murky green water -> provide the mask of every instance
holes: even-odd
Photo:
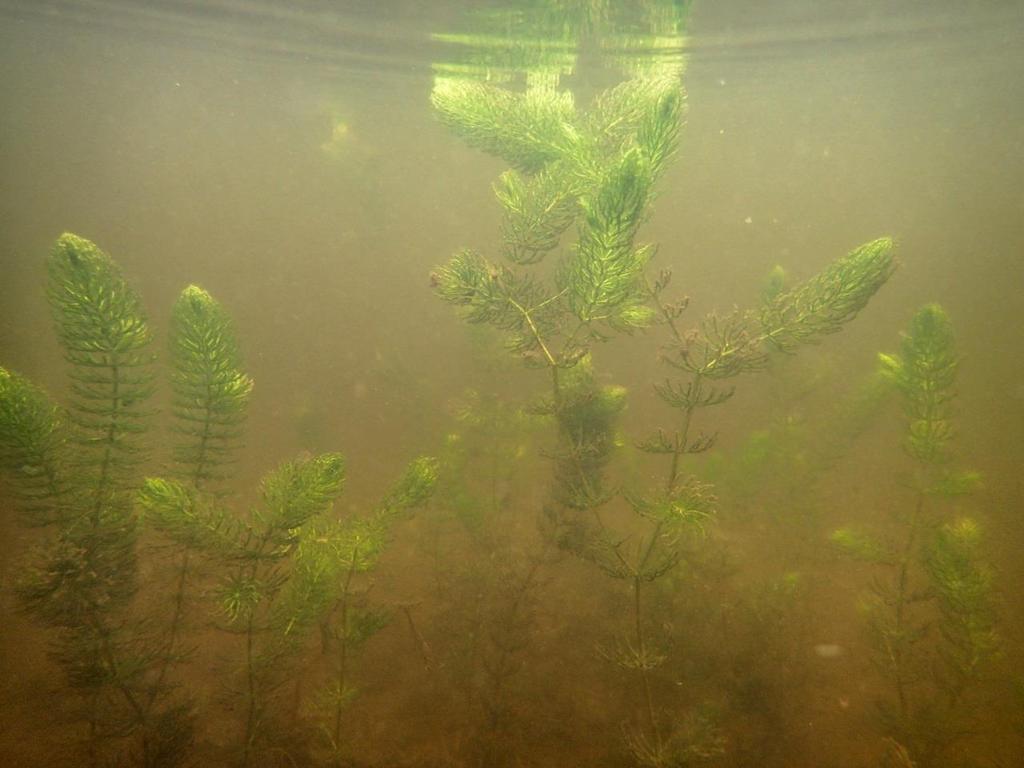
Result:
[[[1024,242],[1024,11],[1016,3],[735,1],[468,3],[0,2],[0,527],[4,540],[0,570],[0,754],[8,765],[487,766],[1016,766],[1024,747],[1020,580],[1024,399],[1021,308]]]

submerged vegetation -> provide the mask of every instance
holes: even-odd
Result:
[[[707,315],[690,331],[680,325],[687,301],[665,298],[671,275],[667,269],[652,275],[654,247],[637,242],[641,225],[650,212],[656,183],[676,153],[683,105],[682,60],[660,62],[596,96],[588,110],[578,109],[571,91],[557,87],[557,77],[527,77],[525,89],[518,91],[465,77],[438,76],[432,98],[441,119],[468,143],[510,163],[494,189],[503,211],[501,264],[471,250],[462,250],[434,274],[436,291],[471,323],[486,323],[505,333],[506,347],[529,365],[547,370],[551,389],[529,406],[533,412],[547,416],[555,423],[554,477],[543,523],[557,543],[630,587],[632,608],[629,628],[604,655],[637,678],[639,693],[636,716],[624,728],[624,743],[638,765],[683,765],[723,750],[714,725],[691,726],[671,702],[656,695],[655,675],[665,663],[668,638],[656,637],[644,592],[676,569],[710,522],[718,503],[712,486],[684,468],[686,457],[707,451],[715,440],[694,427],[696,413],[725,403],[733,395],[732,379],[765,368],[771,350],[790,352],[836,331],[856,315],[893,272],[892,241],[886,237],[863,245],[794,289],[779,286],[758,310]],[[662,360],[684,377],[653,384],[658,396],[678,414],[675,424],[637,443],[641,451],[665,457],[665,480],[651,489],[618,489],[609,479],[609,466],[619,442],[618,423],[628,397],[625,388],[600,384],[594,363],[597,345],[657,325],[668,332]],[[637,519],[616,530],[615,499],[621,498]],[[554,255],[574,225],[577,239],[558,256]],[[682,35],[682,17],[672,33]]]
[[[957,420],[969,419],[970,404],[958,401],[953,325],[942,306],[929,303],[912,316],[897,353],[879,355],[877,371],[807,372],[895,274],[895,240],[875,234],[801,279],[776,266],[754,306],[691,315],[668,266],[686,262],[687,243],[645,243],[644,223],[663,212],[657,193],[681,153],[689,3],[649,0],[633,4],[539,2],[471,13],[466,29],[437,36],[461,51],[459,61],[436,63],[430,104],[451,135],[506,165],[493,187],[501,215],[495,254],[465,247],[433,270],[431,288],[470,325],[474,373],[436,409],[452,417],[435,454],[411,459],[380,498],[344,494],[349,463],[334,450],[282,461],[249,490],[238,479],[253,385],[228,310],[196,284],[184,288],[170,308],[164,365],[138,295],[110,257],[84,237],[62,234],[49,257],[47,295],[69,379],[67,398],[53,398],[27,377],[0,367],[0,487],[22,526],[11,592],[44,641],[56,676],[51,763],[90,766],[458,766],[625,765],[664,767],[820,764],[803,724],[856,714],[859,749],[844,766],[1001,766],[998,748],[975,760],[971,748],[1006,725],[989,713],[1023,698],[999,664],[1012,638],[1001,622],[997,571],[986,540],[979,473],[956,468]],[[613,381],[615,350],[644,353],[657,342],[659,373],[632,390]],[[878,486],[869,511],[825,491],[827,482]],[[742,385],[768,405],[761,415],[722,416]],[[590,92],[573,76],[590,55],[602,62],[601,87]],[[843,579],[864,587],[858,610],[834,600]],[[860,449],[877,453],[868,482],[848,458]],[[665,418],[656,426],[627,417],[653,403]],[[843,624],[862,627],[861,641],[832,642]],[[390,443],[386,461],[404,461],[405,439]],[[854,691],[848,683],[863,667],[875,675]],[[337,437],[317,422],[318,443]],[[316,422],[331,403],[315,403]]]
[[[193,760],[197,708],[180,676],[187,655],[183,641],[197,630],[187,620],[197,614],[190,583],[197,579],[193,563],[202,557],[201,579],[220,628],[238,637],[241,651],[222,683],[242,714],[242,736],[226,762],[247,766],[265,762],[287,735],[273,698],[308,648],[310,631],[317,626],[342,649],[324,696],[333,702],[331,752],[339,752],[340,711],[353,690],[346,682],[346,654],[370,635],[368,614],[353,602],[352,577],[373,567],[395,522],[429,498],[436,480],[436,461],[418,458],[370,515],[341,518],[332,509],[344,481],[344,459],[335,452],[284,463],[261,482],[261,505],[245,518],[224,509],[224,494],[211,488],[225,479],[253,383],[240,369],[240,357],[228,316],[210,295],[196,286],[186,287],[173,308],[171,328],[171,478],[143,477],[144,433],[155,413],[145,405],[155,386],[151,335],[138,298],[109,257],[89,241],[67,233],[58,240],[49,261],[49,300],[71,379],[72,400],[66,408],[55,404],[41,389],[19,375],[0,368],[0,461],[26,525],[46,530],[39,547],[25,558],[16,590],[26,613],[48,629],[52,655],[63,671],[73,721],[80,723],[81,765],[183,766]],[[151,583],[139,572],[142,555],[168,567],[171,584]],[[159,592],[171,595],[169,612],[163,613]]]
[[[980,484],[976,472],[951,469],[955,377],[958,364],[951,321],[939,305],[926,305],[914,315],[899,354],[878,356],[883,376],[892,382],[902,401],[906,420],[904,448],[914,465],[906,508],[894,508],[896,536],[880,539],[852,527],[836,530],[831,539],[846,552],[888,573],[874,581],[862,608],[874,650],[873,663],[890,684],[894,695],[881,705],[881,717],[893,740],[905,746],[917,766],[949,765],[948,749],[979,726],[969,697],[988,671],[1000,647],[995,625],[993,573],[983,554],[981,524],[971,515],[950,516],[940,502],[965,496]]]

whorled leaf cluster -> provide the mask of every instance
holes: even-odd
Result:
[[[72,398],[68,410],[74,429],[70,438],[75,445],[72,460],[92,491],[87,503],[94,505],[106,503],[109,494],[128,491],[134,483],[133,473],[143,459],[139,436],[146,429],[148,413],[143,404],[153,392],[153,355],[149,350],[151,335],[140,299],[123,278],[119,269],[110,257],[91,242],[70,233],[60,236],[48,262],[48,293],[57,333],[70,368]]]
[[[613,331],[627,331],[650,324],[654,314],[645,304],[642,274],[651,250],[636,243],[637,230],[647,214],[656,181],[676,147],[683,105],[679,80],[660,77],[623,84],[599,97],[587,113],[578,111],[569,92],[538,86],[521,93],[472,80],[437,78],[432,98],[439,117],[468,143],[503,158],[513,167],[500,178],[495,192],[503,208],[504,266],[465,250],[435,272],[435,287],[442,298],[461,308],[470,322],[488,322],[513,335],[513,347],[520,352],[542,351],[547,365],[572,364],[587,345]],[[553,271],[541,272],[535,268],[560,245],[564,233],[575,223],[577,243],[567,249]]]
[[[12,492],[16,495],[17,507],[27,524],[41,526],[56,523],[65,512],[64,499],[71,491],[63,469],[63,455],[68,437],[66,414],[37,386],[17,373],[0,368],[0,468],[9,479]]]
[[[958,704],[970,685],[986,674],[988,666],[1000,652],[1002,644],[997,628],[997,609],[995,573],[984,552],[982,528],[974,518],[960,517],[941,526],[935,533],[925,554],[925,567],[931,581],[942,620],[940,628],[945,643],[941,652],[945,669],[941,682],[948,695]]]
[[[696,329],[685,334],[664,359],[674,366],[704,379],[720,380],[763,369],[767,365],[769,352],[774,349],[791,353],[801,346],[818,342],[822,337],[836,332],[856,316],[887,281],[895,269],[893,240],[886,237],[866,243],[828,265],[826,269],[788,291],[780,285],[757,311],[734,311],[727,315],[710,314],[704,317]],[[691,399],[668,396],[665,401],[674,407],[686,407]]]
[[[231,460],[231,453],[239,439],[253,382],[241,369],[240,354],[229,317],[217,301],[199,286],[191,285],[184,289],[172,309],[170,343],[172,374],[174,430],[179,436],[173,448],[173,459],[179,475],[186,478],[197,487],[222,478],[222,467]]]
[[[954,434],[951,422],[954,387],[958,361],[955,351],[952,325],[945,311],[938,304],[929,304],[915,314],[903,339],[900,353],[896,355],[880,354],[879,359],[882,372],[892,380],[903,396],[904,407],[909,423],[905,445],[911,456],[920,461],[933,464],[943,462],[947,457],[947,445]]]

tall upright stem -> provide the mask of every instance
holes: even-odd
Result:
[[[895,686],[899,703],[901,722],[906,723],[910,709],[907,690],[905,648],[901,641],[906,632],[906,606],[908,601],[909,581],[909,567],[917,537],[924,506],[924,493],[919,490],[910,521],[909,529],[900,558],[896,581],[895,624],[895,634],[898,642],[890,645],[889,651],[893,666]]]
[[[246,627],[246,664],[247,708],[241,767],[245,768],[249,766],[258,728],[260,712],[258,700],[258,683],[256,675],[256,659],[255,638],[257,630],[256,621],[256,604],[248,607]],[[247,583],[255,583],[262,554],[273,533],[273,529],[268,528],[259,539],[252,554],[253,562],[245,571]]]
[[[333,734],[334,746],[337,753],[335,757],[337,765],[341,765],[340,749],[345,687],[347,683],[348,642],[349,632],[349,602],[351,585],[356,569],[358,554],[358,545],[352,551],[350,564],[345,577],[340,606],[340,627],[338,641],[338,656],[337,685]]]
[[[246,628],[246,661],[248,701],[244,742],[241,764],[242,768],[248,768],[256,730],[257,707],[256,702],[256,686],[254,658],[254,612],[250,610]]]
[[[183,547],[179,563],[174,602],[174,609],[170,624],[169,633],[156,681],[150,692],[147,709],[152,707],[160,692],[174,657],[174,651],[184,618],[185,598],[190,562],[190,553],[187,547]],[[207,461],[208,445],[211,434],[211,407],[213,394],[210,382],[206,381],[206,397],[204,403],[204,421],[195,465],[191,475],[192,485],[197,491],[201,488]]]
[[[666,492],[671,495],[675,488],[679,473],[680,459],[682,455],[686,453],[689,443],[689,434],[694,412],[700,399],[703,381],[700,373],[694,373],[689,390],[691,394],[689,402],[683,411],[682,421],[679,430],[676,434],[669,473],[666,484]]]
[[[88,520],[91,534],[85,548],[85,571],[93,575],[99,570],[97,546],[105,537],[98,535],[102,522],[104,504],[109,500],[114,449],[120,429],[121,409],[121,368],[115,354],[107,362],[110,379],[110,413],[103,440],[103,454],[93,493],[94,497]],[[125,680],[121,677],[112,639],[112,632],[105,619],[102,604],[94,599],[88,601],[88,612],[85,622],[98,642],[92,651],[97,667],[105,666],[115,687],[124,698],[132,711],[136,724],[144,728],[147,718],[146,712]],[[98,734],[98,692],[90,697],[89,716],[90,742],[94,742]],[[148,743],[144,735],[143,742],[143,763],[148,762]],[[97,754],[94,743],[90,745],[90,760],[95,764]]]
[[[641,589],[642,579],[638,573],[633,579],[634,603],[634,619],[636,644],[649,724],[658,745],[661,746],[661,735],[655,714],[649,674],[646,641],[643,629],[641,606]]]
[[[655,712],[650,675],[650,660],[644,631],[641,592],[647,566],[661,538],[664,523],[660,520],[655,525],[632,570],[633,612],[636,662],[640,673],[648,724],[654,739],[656,748],[660,751],[663,745],[662,736]],[[692,400],[684,410],[681,428],[676,432],[670,467],[666,482],[666,495],[671,496],[675,490],[679,474],[680,456],[685,453],[689,442],[689,435],[693,414],[699,399],[701,380],[700,374],[695,374],[691,386]]]

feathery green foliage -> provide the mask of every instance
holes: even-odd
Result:
[[[710,486],[683,472],[682,457],[710,449],[714,437],[690,432],[695,412],[727,402],[734,389],[720,382],[766,367],[771,349],[791,350],[837,331],[864,307],[893,271],[892,240],[884,238],[865,244],[791,291],[780,282],[759,310],[707,316],[689,333],[676,325],[687,303],[661,298],[671,276],[666,270],[653,282],[646,274],[655,250],[638,242],[639,229],[650,212],[656,184],[676,152],[685,103],[680,78],[686,61],[681,53],[686,5],[664,8],[654,2],[649,21],[657,36],[625,35],[614,38],[622,49],[612,57],[629,76],[626,81],[599,94],[585,110],[559,84],[560,69],[543,64],[547,50],[530,38],[527,48],[535,55],[520,74],[511,69],[512,56],[493,70],[479,56],[463,69],[444,66],[436,78],[431,100],[440,119],[468,144],[504,159],[512,168],[501,176],[495,191],[503,210],[501,263],[470,250],[462,250],[432,275],[436,291],[471,323],[487,323],[505,334],[508,348],[530,365],[548,370],[552,392],[533,407],[534,412],[552,417],[557,427],[552,500],[545,510],[549,533],[563,547],[597,564],[605,573],[631,582],[634,593],[633,633],[616,656],[621,665],[639,674],[644,689],[645,721],[628,740],[635,759],[644,764],[668,764],[668,753],[681,754],[673,728],[662,729],[651,692],[650,672],[660,664],[642,614],[641,588],[673,569],[690,534],[702,532],[718,502]],[[671,458],[665,484],[653,490],[623,494],[632,509],[647,526],[645,533],[620,535],[609,528],[597,510],[617,495],[604,473],[620,438],[616,429],[627,398],[624,388],[600,385],[592,367],[595,344],[657,324],[666,326],[674,338],[666,360],[690,379],[657,385],[657,394],[680,414],[680,424],[640,442],[641,450]],[[459,43],[484,45],[498,46],[492,39],[461,37]],[[566,254],[552,267],[540,265],[562,246]],[[540,39],[564,40],[571,24]],[[575,244],[563,244],[575,226]]]
[[[671,457],[666,487],[670,497],[681,480],[681,459],[687,455],[704,453],[714,446],[714,437],[704,435],[690,436],[694,418],[699,411],[726,403],[733,395],[734,387],[725,383],[743,374],[759,371],[768,365],[770,348],[792,352],[800,345],[816,342],[821,336],[835,332],[855,317],[893,272],[892,239],[881,238],[860,247],[829,265],[824,271],[788,291],[784,290],[781,277],[777,277],[770,297],[766,297],[759,313],[736,310],[725,317],[712,313],[701,319],[697,328],[684,332],[677,323],[686,302],[667,302],[661,297],[670,282],[670,275],[664,271],[654,283],[647,283],[650,298],[659,311],[659,320],[670,332],[673,340],[662,361],[688,375],[682,382],[670,379],[653,387],[660,398],[679,413],[680,427],[671,431],[663,429],[637,444],[642,451]],[[694,480],[683,480],[685,486]]]
[[[899,391],[908,423],[904,447],[918,469],[911,511],[897,517],[895,543],[881,545],[868,535],[843,528],[832,535],[832,541],[849,554],[888,570],[887,578],[877,578],[862,605],[875,653],[874,664],[892,685],[896,706],[882,705],[890,735],[920,766],[943,765],[948,748],[973,726],[971,710],[964,700],[998,650],[999,642],[995,627],[992,574],[980,550],[980,525],[970,517],[942,523],[936,496],[961,495],[977,485],[978,475],[972,472],[951,473],[947,470],[954,431],[951,423],[957,362],[951,321],[939,304],[929,304],[916,312],[904,337],[900,355],[879,355],[881,373]],[[930,621],[923,607],[934,602],[939,612],[939,621]],[[933,622],[939,637],[929,631]]]
[[[551,251],[557,247],[564,232],[573,224],[579,212],[578,190],[565,181],[566,168],[564,163],[554,163],[531,176],[525,176],[513,170],[503,173],[495,186],[495,194],[504,210],[501,232],[504,247],[502,255],[514,264],[527,265],[539,262]]]
[[[286,679],[302,635],[283,625],[276,601],[293,580],[295,571],[289,567],[302,540],[303,527],[314,518],[327,512],[344,483],[344,462],[340,454],[324,454],[309,459],[287,462],[264,478],[261,484],[263,505],[253,513],[250,527],[237,542],[245,552],[245,558],[222,578],[219,593],[220,609],[229,627],[235,626],[245,639],[245,654],[242,667],[245,714],[241,765],[248,766],[260,747],[272,695]]]
[[[244,559],[248,551],[247,544],[255,534],[247,524],[205,497],[192,486],[176,480],[163,478],[146,478],[135,499],[144,513],[146,523],[160,532],[185,551],[197,550],[204,554],[228,560]]]
[[[504,256],[510,265],[496,265],[475,252],[462,251],[433,275],[439,296],[460,308],[468,321],[489,324],[506,333],[509,347],[529,364],[549,369],[552,393],[533,410],[553,417],[558,429],[553,502],[546,512],[554,537],[566,547],[598,563],[604,570],[630,572],[607,531],[591,531],[582,516],[613,498],[602,475],[618,441],[616,424],[625,404],[625,389],[597,384],[589,354],[594,343],[650,325],[656,315],[648,304],[644,271],[652,250],[636,243],[639,227],[648,214],[655,183],[676,148],[683,104],[678,76],[640,76],[600,95],[586,113],[578,112],[570,95],[555,95],[550,86],[529,86],[522,95],[481,83],[455,85],[443,78],[437,79],[433,99],[441,118],[469,143],[504,158],[514,168],[503,176],[496,191],[504,210]],[[553,270],[542,272],[533,267],[556,249],[571,225],[576,224],[577,243]],[[645,505],[650,515],[656,509],[675,520],[687,517],[674,494],[669,502]],[[543,117],[520,126],[506,114],[510,108],[527,117],[546,104]],[[633,573],[648,572],[648,557],[638,554]]]
[[[903,396],[906,413],[909,423],[906,445],[908,453],[917,460],[929,464],[941,463],[947,459],[947,446],[954,433],[951,425],[953,390],[957,366],[957,359],[954,348],[952,326],[944,310],[938,304],[930,304],[921,309],[914,317],[907,332],[904,336],[900,355],[879,355],[881,371],[892,380]]]
[[[833,532],[830,536],[831,543],[841,549],[844,553],[857,559],[876,564],[892,564],[897,561],[898,555],[869,535],[856,529],[850,528],[841,528]]]
[[[198,490],[226,478],[225,468],[240,435],[253,382],[240,369],[240,356],[229,317],[219,304],[203,289],[192,284],[184,289],[171,309],[170,350],[173,422],[172,471],[189,485],[157,485],[162,481],[149,481],[138,497],[147,501],[154,522],[160,523],[177,546],[172,615],[165,621],[164,640],[157,681],[162,685],[181,658],[178,646],[190,609],[189,592],[193,552],[214,549],[234,557],[238,552],[238,522],[199,497]]]
[[[150,334],[139,300],[111,259],[92,243],[69,233],[60,236],[48,262],[48,293],[59,339],[70,367],[71,387],[69,450],[69,507],[38,565],[30,571],[19,590],[27,608],[45,622],[60,628],[57,655],[62,661],[72,686],[91,702],[90,731],[95,731],[108,714],[117,722],[129,716],[119,711],[108,713],[97,711],[96,704],[114,693],[137,719],[143,715],[138,703],[139,665],[133,660],[135,643],[122,624],[121,612],[126,610],[137,586],[135,551],[137,529],[129,498],[142,455],[139,437],[146,427],[145,399],[152,393]]]
[[[568,371],[563,381],[557,413],[560,438],[555,471],[556,499],[567,508],[582,511],[599,506],[609,499],[610,495],[604,487],[603,470],[617,444],[617,424],[619,416],[626,405],[626,389],[614,386],[600,386],[596,381],[591,362],[588,356]]]
[[[434,277],[439,295],[448,302],[461,308],[464,316],[470,323],[487,323],[508,333],[508,348],[527,356],[538,356],[543,352],[545,361],[555,362],[544,340],[545,335],[555,332],[559,320],[555,304],[542,298],[542,288],[528,276],[517,274],[508,268],[495,266],[474,251],[464,250],[435,272]]]
[[[16,587],[24,609],[51,630],[52,655],[64,672],[68,688],[82,700],[81,715],[88,730],[84,742],[86,763],[93,766],[124,759],[152,768],[180,764],[191,743],[192,731],[188,705],[172,701],[160,667],[161,654],[147,627],[132,618],[133,599],[139,584],[136,563],[139,528],[130,500],[144,453],[141,437],[149,422],[145,402],[152,391],[150,335],[140,301],[109,256],[88,240],[66,233],[59,238],[48,261],[48,298],[71,378],[71,400],[67,414],[27,381],[0,368],[0,465],[12,479],[28,523],[47,527],[47,535],[23,569]]]
[[[263,530],[261,535],[269,544],[283,546],[291,542],[291,532],[304,524],[313,517],[324,512],[341,489],[344,479],[344,462],[340,454],[330,453],[304,460],[287,462],[261,482],[264,510],[257,513],[257,520]]]
[[[319,625],[325,641],[337,646],[335,680],[327,687],[337,695],[326,697],[334,727],[323,727],[334,755],[340,748],[341,712],[355,693],[347,681],[351,654],[381,626],[382,614],[367,607],[354,589],[353,577],[373,568],[386,545],[391,527],[404,515],[428,501],[437,479],[437,461],[428,457],[415,459],[370,515],[345,519],[331,515],[332,504],[344,484],[345,465],[341,455],[332,453],[285,463],[261,481],[261,504],[246,521],[232,516],[193,488],[174,480],[149,478],[137,497],[152,524],[182,546],[202,552],[227,569],[221,575],[217,596],[224,628],[245,638],[240,694],[246,706],[242,744],[243,766],[254,760],[263,743],[273,697],[295,666],[311,630]]]
[[[855,316],[893,273],[893,240],[885,236],[865,244],[829,265],[825,270],[791,291],[781,291],[760,310],[760,325],[766,341],[780,350],[791,351],[799,346],[816,341],[822,336],[836,332]]]
[[[941,653],[944,663],[944,677],[940,681],[952,704],[958,704],[970,685],[976,683],[999,651],[1001,643],[996,627],[996,615],[994,573],[982,550],[983,538],[981,528],[977,521],[968,517],[961,517],[943,525],[935,532],[925,554],[925,566],[931,582],[942,618],[940,629],[945,643]]]
[[[195,489],[177,481],[160,478],[147,478],[136,497],[151,523],[183,546],[200,549],[217,558],[226,558],[258,565],[288,557],[299,540],[299,529],[313,518],[326,512],[343,487],[345,464],[340,454],[328,453],[319,456],[284,463],[261,481],[262,506],[253,511],[250,521],[238,520],[204,500]]]
[[[438,461],[430,457],[420,457],[413,461],[370,515],[345,519],[317,519],[308,526],[296,551],[295,566],[281,602],[279,624],[284,624],[286,635],[319,622],[325,651],[332,654],[331,680],[320,693],[321,729],[331,761],[339,762],[346,751],[342,736],[345,710],[357,692],[351,681],[354,654],[386,623],[388,615],[370,605],[364,592],[357,591],[356,576],[372,570],[386,547],[393,525],[411,511],[427,503],[437,482]]]
[[[70,367],[72,400],[68,411],[74,428],[71,439],[75,446],[73,461],[88,489],[83,503],[96,510],[112,502],[116,496],[130,490],[136,479],[135,472],[142,458],[139,436],[145,429],[148,414],[142,406],[153,390],[152,355],[147,351],[152,338],[138,297],[128,285],[116,264],[93,243],[69,233],[59,237],[48,263],[48,295],[59,339]]]
[[[42,526],[57,523],[65,512],[64,499],[70,491],[62,471],[63,454],[67,437],[67,421],[65,415],[44,392],[24,377],[0,367],[0,470],[9,480],[24,521],[30,525]]]
[[[252,760],[271,714],[269,704],[313,626],[327,620],[343,589],[338,574],[371,569],[384,545],[388,529],[409,510],[426,502],[436,481],[436,462],[426,457],[413,462],[371,516],[335,526],[331,538],[340,556],[329,559],[334,582],[310,575],[309,539],[329,527],[328,512],[345,479],[342,456],[334,453],[286,463],[262,480],[260,506],[245,520],[232,515],[210,492],[214,481],[222,479],[239,434],[253,382],[240,370],[238,350],[227,314],[203,289],[189,285],[175,304],[171,323],[173,470],[176,479],[150,478],[137,490],[148,418],[145,400],[152,392],[150,336],[141,304],[113,261],[91,242],[67,233],[58,240],[49,262],[48,296],[72,378],[70,409],[66,412],[27,379],[0,367],[0,470],[28,524],[45,527],[47,535],[21,569],[16,589],[25,610],[50,630],[53,658],[63,669],[68,689],[81,699],[85,765],[137,764],[152,768],[169,768],[185,761],[193,741],[192,701],[177,689],[172,671],[180,660],[190,556],[204,555],[220,579],[215,591],[224,628],[245,638],[241,698],[245,708],[244,764]],[[173,542],[179,557],[173,615],[166,626],[138,614],[137,590],[152,583],[139,581],[136,563],[141,520]],[[372,634],[375,614],[354,604],[345,634],[349,643]]]
[[[443,508],[453,514],[466,529],[475,536],[494,524],[501,525],[498,517],[511,493],[510,483],[528,453],[531,432],[542,425],[541,419],[505,401],[494,393],[468,388],[450,404],[457,425],[456,430],[446,435],[444,449],[440,456],[439,480],[435,494],[443,500]]]
[[[437,481],[438,461],[432,457],[420,457],[412,462],[399,480],[382,500],[378,515],[389,524],[409,510],[423,505],[430,497]]]
[[[582,214],[578,244],[561,277],[561,282],[567,292],[569,308],[581,323],[592,324],[602,321],[614,327],[644,326],[653,313],[644,306],[641,276],[649,255],[649,248],[635,248],[634,239],[647,207],[652,178],[639,153],[630,150],[595,189],[581,200]]]
[[[330,453],[285,463],[261,480],[262,503],[247,520],[236,519],[201,498],[197,489],[173,480],[148,478],[137,496],[151,523],[188,551],[196,550],[227,566],[216,591],[221,617],[227,630],[241,635],[245,641],[240,673],[242,680],[239,693],[244,704],[244,723],[241,765],[248,766],[261,746],[272,696],[284,681],[304,636],[299,630],[307,628],[311,621],[301,621],[295,609],[283,611],[282,604],[295,606],[294,597],[281,599],[302,582],[305,572],[294,564],[311,520],[327,513],[344,484],[345,464],[340,454]],[[312,596],[307,589],[302,595],[306,600]]]
[[[202,288],[192,285],[183,290],[172,310],[170,343],[172,372],[174,430],[180,436],[173,448],[173,458],[179,475],[188,478],[196,488],[223,477],[221,467],[230,460],[230,453],[238,440],[253,383],[240,369],[240,355],[229,318],[219,304]]]
[[[558,109],[547,110],[545,119],[519,127],[505,115],[509,109],[524,117],[539,103],[556,98],[549,89],[531,89],[521,95],[487,84],[438,78],[432,98],[441,118],[469,142],[505,159],[515,168],[502,176],[495,192],[505,211],[503,233],[505,258],[514,266],[495,265],[477,253],[464,250],[435,272],[434,280],[439,296],[462,309],[468,321],[489,323],[511,335],[511,349],[552,368],[572,366],[595,340],[605,339],[609,331],[628,331],[650,324],[654,312],[646,306],[642,274],[651,250],[635,243],[638,228],[647,214],[654,184],[675,150],[683,106],[678,80],[661,76],[620,86],[598,99],[589,114],[578,114],[570,96],[560,97]],[[554,286],[538,272],[521,269],[540,262],[560,244],[562,235],[575,222],[577,226],[577,245],[558,267]],[[490,115],[493,129],[483,130],[481,115]]]
[[[575,107],[571,93],[542,87],[532,88],[521,94],[460,78],[437,78],[431,96],[433,105],[442,121],[470,145],[500,157],[518,170],[533,174],[571,150],[577,139],[572,123],[575,116]]]
[[[780,290],[764,303],[758,313],[737,311],[725,316],[710,314],[702,319],[697,329],[684,337],[677,333],[678,344],[674,355],[665,359],[674,366],[704,379],[726,379],[763,369],[767,364],[767,353],[770,348],[792,353],[800,346],[817,342],[823,336],[837,332],[859,312],[888,279],[894,270],[893,241],[889,238],[880,238],[863,245],[833,262],[820,273],[790,290]],[[670,405],[680,407],[667,398]]]

